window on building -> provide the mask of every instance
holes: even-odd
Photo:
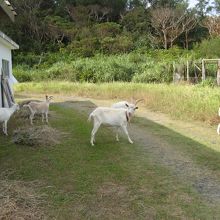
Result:
[[[9,61],[4,59],[2,59],[2,65],[3,77],[5,77],[9,78],[9,73],[10,75],[9,68]]]

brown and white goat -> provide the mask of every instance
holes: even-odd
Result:
[[[23,105],[23,107],[28,107],[31,113],[30,116],[30,121],[32,126],[33,124],[33,120],[36,113],[41,114],[42,116],[42,122],[44,122],[44,115],[46,119],[47,124],[48,122],[48,116],[50,103],[53,97],[54,96],[47,96],[46,94],[46,99],[45,101],[37,102],[36,101],[32,101],[27,104]]]

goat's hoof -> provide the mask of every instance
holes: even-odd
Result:
[[[133,141],[129,141],[130,144],[133,144]]]

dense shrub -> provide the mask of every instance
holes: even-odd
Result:
[[[121,30],[121,26],[119,24],[112,22],[107,22],[103,23],[97,24],[95,26],[95,31],[97,35],[97,37],[103,39],[101,38],[110,37],[114,37],[119,34],[120,34]]]
[[[197,44],[194,48],[196,52],[198,58],[219,58],[220,56],[220,49],[219,51],[220,45],[220,37],[216,38],[213,38],[202,41],[201,44]]]
[[[147,15],[147,11],[142,7],[138,7],[131,10],[122,18],[121,23],[126,30],[130,32],[135,32],[139,34],[140,36],[140,33],[147,33],[149,29],[150,25],[149,17]]]
[[[102,39],[101,44],[101,51],[106,54],[110,54],[125,53],[130,52],[132,50],[133,46],[134,45],[131,37],[129,36],[118,35],[118,36],[114,38],[112,37],[106,37]]]
[[[148,61],[148,64],[142,67],[142,71],[135,74],[135,75],[133,78],[133,82],[137,82],[154,83],[171,82],[173,73],[172,65],[166,64],[160,64],[154,65],[156,64],[152,61]]]
[[[74,81],[103,82],[121,81],[134,82],[159,83],[164,82],[168,83],[172,81],[174,69],[173,68],[173,63],[177,70],[181,68],[182,74],[186,74],[185,70],[186,60],[190,61],[190,77],[194,77],[194,68],[193,64],[198,55],[193,51],[189,51],[174,47],[168,50],[144,50],[143,48],[139,48],[135,51],[127,53],[133,46],[131,36],[119,35],[114,38],[112,37],[104,37],[100,43],[95,37],[93,40],[89,39],[72,43],[67,49],[62,48],[59,52],[50,54],[48,53],[35,57],[31,54],[25,57],[25,54],[19,55],[16,59],[23,59],[29,65],[17,65],[14,69],[14,73],[16,77],[20,82],[29,81],[54,80],[63,80]],[[207,75],[209,77],[216,77],[216,65],[206,65]],[[99,44],[101,44],[102,52],[105,53],[98,54],[99,49]],[[199,58],[196,63],[200,65],[201,61]],[[106,55],[110,53],[115,53],[118,55]],[[122,50],[123,54],[117,54]],[[198,73],[200,78],[202,73]]]
[[[23,66],[19,65],[18,66],[17,65],[15,69],[14,67],[13,73],[15,77],[18,81],[19,82],[27,82],[32,81],[34,80],[32,74],[32,70],[31,72],[27,66]]]
[[[14,64],[23,65],[23,64],[29,66],[29,67],[33,67],[33,66],[38,64],[40,62],[41,56],[42,55],[38,55],[30,53],[20,53],[16,52],[14,57],[13,55],[14,63]]]
[[[100,44],[97,38],[86,38],[79,41],[74,41],[67,47],[67,51],[70,52],[71,52],[79,56],[86,57],[91,57],[95,55],[95,54],[98,50],[100,46],[99,46]]]

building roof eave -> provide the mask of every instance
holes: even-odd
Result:
[[[7,46],[11,49],[13,50],[18,49],[19,49],[19,45],[16,43],[10,38],[5,34],[4,33],[0,31],[0,42],[1,42]]]
[[[15,20],[15,16],[17,15],[13,8],[8,0],[0,0],[0,6],[3,10],[8,16],[11,20],[12,21],[14,22]]]

